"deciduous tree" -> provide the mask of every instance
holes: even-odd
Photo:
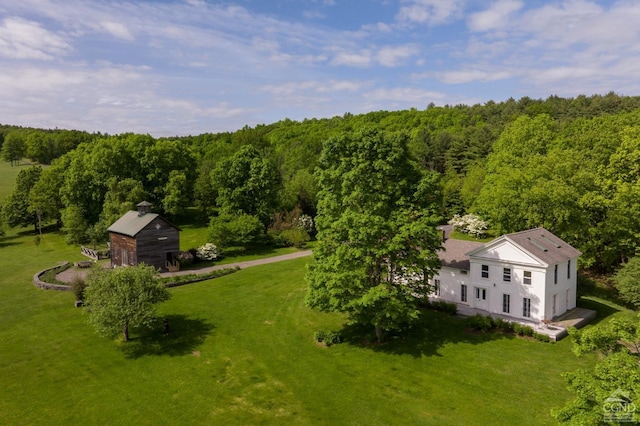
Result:
[[[552,410],[552,414],[558,422],[575,425],[619,423],[629,413],[632,417],[626,422],[635,423],[639,420],[631,405],[620,404],[607,409],[607,402],[611,402],[611,398],[625,397],[632,403],[640,400],[640,367],[638,353],[640,346],[640,317],[632,318],[615,318],[609,322],[579,331],[571,328],[569,332],[574,339],[574,352],[579,356],[596,351],[603,357],[592,370],[580,370],[562,375],[569,384],[569,389],[574,392],[575,398],[563,407]]]
[[[258,217],[267,226],[275,207],[276,197],[275,187],[276,181],[275,169],[268,160],[262,157],[256,148],[250,145],[245,145],[230,158],[222,161],[212,173],[213,186],[218,190],[218,204],[224,213],[233,215],[238,214],[245,214]]]
[[[32,166],[19,172],[16,178],[16,186],[13,192],[4,201],[2,212],[4,219],[10,227],[34,225],[36,232],[38,223],[36,214],[30,208],[30,194],[40,177],[43,169],[39,166]]]
[[[428,295],[430,288],[428,281],[440,265],[436,250],[440,247],[440,235],[436,228],[438,203],[432,198],[438,191],[432,179],[422,179],[411,160],[411,156],[407,147],[408,137],[403,134],[388,134],[369,129],[332,138],[325,143],[317,173],[320,190],[316,222],[318,242],[314,249],[314,261],[310,264],[307,275],[310,288],[306,300],[307,305],[326,311],[346,312],[352,321],[373,327],[380,341],[384,331],[401,329],[419,316],[418,301]]]
[[[616,287],[622,299],[634,306],[636,310],[640,310],[640,257],[636,256],[629,260],[615,275],[614,279]]]
[[[209,240],[225,250],[232,247],[246,249],[262,241],[264,237],[264,226],[257,217],[245,214],[233,215],[224,214],[210,219],[209,232]]]
[[[156,304],[169,299],[170,295],[166,287],[156,279],[156,271],[152,266],[141,265],[134,267],[119,268],[111,270],[97,269],[89,276],[85,293],[85,303],[89,316],[89,321],[100,335],[114,337],[121,333],[124,341],[128,341],[130,330],[136,327],[143,327],[150,328],[157,323]]]
[[[14,130],[6,134],[3,141],[1,155],[4,160],[12,163],[10,165],[19,164],[20,160],[25,156],[27,148],[24,131]]]

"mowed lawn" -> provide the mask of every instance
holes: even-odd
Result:
[[[161,313],[170,319],[171,331],[167,338],[160,332],[133,335],[134,340],[126,344],[97,336],[87,322],[82,309],[74,308],[71,293],[38,290],[32,283],[33,273],[60,260],[80,260],[79,249],[65,246],[60,235],[47,234],[37,247],[32,236],[9,233],[0,243],[0,424],[381,424],[485,425],[490,424],[554,424],[548,412],[572,398],[560,373],[594,365],[595,357],[576,358],[571,352],[570,338],[551,345],[495,334],[468,333],[461,319],[427,311],[422,323],[405,336],[381,346],[367,344],[357,337],[327,349],[314,343],[315,330],[341,330],[345,321],[341,315],[319,313],[304,306],[306,259],[254,267],[221,278],[171,289],[172,299],[161,306]]]

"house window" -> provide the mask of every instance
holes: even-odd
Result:
[[[486,300],[486,289],[476,287],[475,290],[475,295],[477,300]]]
[[[523,282],[523,284],[527,285],[531,285],[532,281],[532,275],[531,271],[524,271]]]
[[[506,282],[511,282],[511,268],[503,268],[503,281]]]
[[[558,283],[558,264],[556,264],[554,268],[554,285]]]
[[[463,302],[467,302],[467,285],[462,284],[461,287],[461,301]]]
[[[523,317],[530,317],[531,315],[531,299],[529,298],[523,298]]]
[[[503,294],[503,298],[502,311],[504,313],[510,313],[510,295],[508,294]]]
[[[436,296],[440,296],[440,280],[438,279],[434,279],[434,283],[433,288],[435,297]]]
[[[567,265],[567,279],[570,279],[571,277],[571,260],[568,260]]]
[[[482,278],[489,278],[489,266],[487,265],[481,265],[481,274]]]

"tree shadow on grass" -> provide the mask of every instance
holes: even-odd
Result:
[[[372,327],[366,328],[355,325],[347,325],[340,331],[345,343],[373,350],[379,352],[402,355],[408,354],[417,358],[425,356],[441,356],[440,349],[447,344],[465,343],[470,344],[479,344],[502,339],[515,339],[514,335],[494,331],[486,332],[478,332],[469,330],[463,317],[455,316],[425,308],[418,322],[410,328],[398,333],[387,335],[387,340],[381,343],[377,343]]]
[[[18,241],[21,237],[18,235],[12,235],[8,236],[1,236],[0,239],[0,248],[3,247],[22,244],[20,243],[22,242]]]
[[[200,346],[215,327],[211,324],[204,320],[186,317],[185,315],[167,315],[159,321],[158,326],[146,334],[131,338],[128,342],[122,344],[122,350],[127,358],[139,358],[143,356],[181,356],[193,353]],[[165,318],[168,319],[170,327],[169,334],[165,336],[163,322]]]

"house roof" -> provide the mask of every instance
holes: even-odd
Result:
[[[159,216],[157,213],[148,213],[141,215],[136,211],[130,211],[126,213],[119,219],[110,226],[107,230],[108,232],[112,232],[134,237],[151,222]]]
[[[556,264],[570,259],[579,257],[582,253],[546,229],[541,227],[515,233],[507,234],[497,238],[487,243],[482,247],[477,248],[466,253],[469,256],[473,256],[479,253],[484,249],[488,249],[506,241],[514,245],[529,254],[542,263],[549,265]]]
[[[470,270],[470,262],[469,257],[465,254],[471,251],[484,246],[484,244],[480,242],[469,241],[454,239],[447,239],[442,243],[443,250],[438,251],[439,258],[443,266],[445,266],[462,270]]]
[[[520,232],[504,235],[487,243],[461,240],[447,238],[443,243],[443,249],[437,253],[443,266],[465,270],[470,270],[470,257],[503,241],[508,241],[547,265],[556,264],[580,256],[581,252],[547,230],[541,227]],[[451,229],[440,227],[444,232],[443,236],[448,237]]]
[[[574,258],[579,257],[582,253],[543,227],[537,228],[515,233],[505,235],[504,238],[513,242],[537,258],[549,265],[556,264]]]

